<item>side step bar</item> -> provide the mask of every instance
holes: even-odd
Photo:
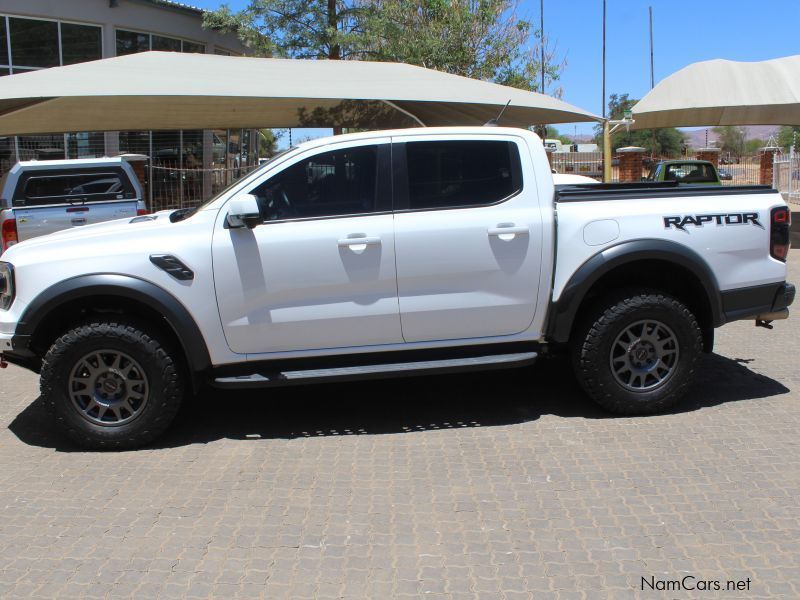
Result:
[[[214,387],[224,389],[240,389],[285,386],[290,385],[388,378],[421,376],[425,375],[489,370],[528,366],[534,363],[538,355],[534,352],[519,353],[452,359],[331,368],[325,369],[288,371],[275,373],[259,373],[243,376],[221,377],[211,381]]]

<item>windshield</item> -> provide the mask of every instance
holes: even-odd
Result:
[[[258,166],[245,177],[248,177],[262,170],[279,158],[298,148],[295,146],[291,146],[279,152]],[[226,193],[233,187],[241,183],[243,178],[239,178],[227,186],[196,209],[192,214],[197,211],[204,209],[219,198]]]

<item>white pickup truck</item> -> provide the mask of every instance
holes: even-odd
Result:
[[[538,356],[563,350],[571,352],[577,377],[587,394],[607,409],[628,414],[659,411],[676,402],[688,387],[701,352],[712,350],[714,328],[741,318],[766,326],[787,316],[795,288],[786,282],[790,214],[780,195],[767,187],[698,187],[659,183],[555,186],[542,142],[535,134],[520,129],[461,127],[361,133],[307,142],[278,156],[195,211],[172,211],[85,227],[30,240],[8,249],[0,263],[0,359],[40,371],[43,399],[68,436],[88,447],[133,447],[150,442],[166,429],[182,401],[204,384],[226,389],[530,365]]]
[[[0,180],[0,254],[16,243],[64,229],[84,226],[146,213],[142,188],[131,165],[122,157],[17,162]]]

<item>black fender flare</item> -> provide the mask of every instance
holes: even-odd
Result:
[[[568,341],[579,308],[584,298],[593,285],[603,276],[612,270],[625,264],[645,260],[659,260],[672,263],[688,270],[697,278],[705,291],[711,311],[712,323],[715,328],[722,325],[725,321],[718,281],[708,263],[695,251],[685,246],[672,241],[655,239],[642,239],[624,242],[604,249],[591,257],[580,266],[568,281],[558,300],[551,303],[546,334],[549,339],[562,344]]]
[[[139,302],[153,309],[162,315],[178,338],[191,371],[195,373],[206,370],[212,365],[206,343],[198,326],[188,310],[171,294],[162,288],[148,281],[131,276],[108,273],[98,273],[78,276],[64,280],[42,291],[26,308],[21,316],[14,335],[31,340],[39,326],[50,313],[67,302],[82,298],[89,298],[95,296],[114,296]]]

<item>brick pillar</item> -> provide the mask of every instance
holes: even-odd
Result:
[[[131,165],[142,188],[143,195],[142,200],[146,201],[148,196],[147,193],[147,171],[146,166],[148,159],[147,155],[137,154],[123,154],[120,157]]]
[[[642,177],[643,159],[645,149],[641,147],[633,147],[628,147],[618,148],[616,152],[619,156],[619,182],[640,182]]]
[[[717,148],[700,148],[696,153],[696,160],[702,160],[709,161],[713,163],[715,167],[719,167],[719,161],[721,149]]]
[[[760,149],[760,160],[759,183],[763,185],[773,185],[773,171],[774,157],[781,149],[777,147],[768,146]]]

